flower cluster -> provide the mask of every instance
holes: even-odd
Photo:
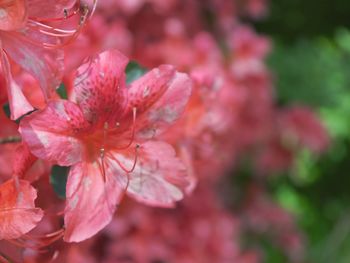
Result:
[[[291,167],[297,152],[305,148],[316,154],[323,152],[329,143],[327,133],[313,112],[301,106],[281,109],[275,105],[272,78],[264,60],[271,47],[269,39],[258,35],[248,26],[240,22],[241,17],[260,18],[267,14],[266,0],[227,1],[223,0],[188,1],[126,0],[75,1],[9,0],[0,2],[0,33],[1,55],[0,102],[6,111],[0,111],[0,261],[9,262],[189,262],[260,262],[264,256],[262,249],[243,245],[246,232],[265,234],[282,247],[291,261],[298,262],[302,257],[303,237],[294,224],[293,217],[272,201],[264,187],[263,177]],[[235,191],[233,186],[224,194],[217,187],[230,183],[240,160],[251,157],[254,176],[238,206],[230,207]],[[55,168],[62,172],[53,177]],[[136,61],[141,67],[130,61],[128,57]],[[64,189],[58,197],[58,188]]]

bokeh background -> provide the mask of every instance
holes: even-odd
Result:
[[[171,64],[190,75],[195,84],[189,106],[183,117],[163,139],[168,140],[192,169],[194,185],[198,182],[197,188],[173,209],[150,208],[125,197],[110,225],[90,239],[74,245],[60,240],[50,245],[45,253],[23,249],[26,262],[185,263],[350,263],[350,257],[350,0],[112,0],[100,0],[94,16],[88,22],[75,42],[66,47],[66,73],[58,91],[60,98],[68,98],[71,86],[71,73],[87,56],[114,47],[132,59],[126,70],[128,83],[138,78],[146,71],[164,63]],[[38,191],[38,206],[48,210],[63,210],[68,169],[41,163],[42,167],[36,167],[33,185]],[[0,180],[12,177],[8,164],[12,160],[16,145],[0,145]],[[9,110],[4,85],[0,89],[0,104],[5,110],[0,119],[10,130],[0,129],[0,137],[17,134],[17,126],[8,120]],[[62,228],[62,215],[46,217],[36,231],[41,234]],[[18,71],[16,77],[22,79],[25,96],[32,95],[35,82]],[[0,255],[10,254],[8,249],[0,244]]]
[[[313,108],[319,115],[329,131],[332,141],[331,145],[328,151],[320,157],[315,159],[307,152],[300,152],[292,171],[288,172],[287,176],[276,177],[269,182],[274,197],[282,206],[296,215],[297,223],[307,236],[306,255],[308,262],[336,262],[343,263],[350,262],[350,193],[349,189],[350,181],[349,173],[350,167],[350,23],[349,15],[350,9],[350,2],[346,0],[325,1],[311,0],[307,1],[299,0],[270,0],[269,15],[263,20],[255,23],[257,31],[272,37],[274,47],[268,59],[268,64],[274,75],[277,101],[280,105],[305,104]],[[275,245],[267,242],[265,245],[268,252],[267,263],[287,262]]]

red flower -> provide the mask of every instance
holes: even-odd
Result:
[[[5,239],[15,239],[20,237],[33,229],[42,218],[43,214],[42,210],[38,208],[35,208],[34,201],[36,198],[36,191],[27,181],[23,180],[11,179],[0,185],[0,240]]]
[[[32,151],[38,157],[65,166],[71,166],[67,186],[67,199],[65,213],[65,224],[66,230],[64,239],[69,242],[83,240],[92,236],[110,222],[115,208],[125,193],[139,201],[152,205],[168,207],[173,206],[175,201],[182,199],[183,191],[187,184],[187,176],[185,167],[175,155],[174,149],[167,143],[155,140],[159,134],[180,117],[191,93],[191,83],[187,75],[176,72],[172,66],[164,65],[151,71],[130,85],[126,86],[124,70],[129,60],[117,51],[108,51],[100,54],[91,61],[83,65],[78,69],[71,101],[59,100],[50,102],[44,110],[36,112],[26,117],[21,121],[20,132]]]
[[[62,42],[63,39],[73,39],[80,30],[80,26],[75,30],[64,30],[48,25],[48,22],[62,21],[66,18],[74,16],[79,13],[76,4],[77,0],[9,0],[0,2],[0,54],[2,70],[5,76],[8,96],[11,110],[11,118],[16,119],[34,109],[22,92],[21,88],[15,80],[11,71],[10,59],[32,75],[38,80],[45,99],[49,99],[60,82],[63,70],[63,52],[61,48],[65,43]],[[82,20],[85,20],[87,12],[82,15]],[[69,12],[73,8],[77,10]]]

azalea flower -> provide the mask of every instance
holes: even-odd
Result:
[[[0,4],[0,54],[2,71],[5,76],[10,108],[11,108],[11,119],[16,119],[34,109],[22,92],[21,88],[15,80],[11,68],[11,62],[14,62],[37,79],[46,100],[50,98],[59,84],[62,76],[63,68],[63,54],[62,47],[70,40],[75,38],[87,16],[87,11],[80,11],[79,1],[75,0],[2,0]],[[80,23],[75,30],[65,30],[48,25],[50,23],[61,22],[66,19],[75,16],[81,16]]]
[[[0,185],[0,240],[5,239],[15,239],[20,237],[33,229],[42,218],[43,217],[43,213],[41,209],[35,207],[34,202],[36,198],[36,190],[30,185],[28,181],[16,179],[11,179]]]
[[[217,263],[234,262],[244,262],[241,258],[243,251],[240,250],[238,241],[240,225],[239,221],[226,210],[222,208],[218,198],[211,188],[211,184],[197,186],[194,194],[184,200],[176,209],[170,210],[158,209],[146,207],[142,207],[133,202],[126,203],[120,216],[115,218],[111,224],[103,231],[108,240],[104,244],[106,252],[105,257],[101,262],[115,262],[114,259],[129,259],[129,262],[173,262],[178,263],[203,262],[213,262]]]
[[[48,245],[62,237],[63,231],[61,230],[45,235],[35,237],[28,233],[39,225],[44,215],[43,210],[35,206],[34,202],[37,197],[37,191],[30,185],[29,181],[25,180],[14,174],[13,178],[0,185],[0,239],[1,243],[0,258],[0,262],[22,262],[23,258],[17,259],[13,259],[13,249],[10,250],[11,245],[17,247],[17,251],[23,250],[23,248],[33,249],[37,250]],[[13,169],[20,173],[31,166],[31,160],[20,159]],[[22,157],[26,157],[25,153]]]
[[[292,146],[301,148],[303,147],[308,149],[312,152],[316,154],[321,154],[326,150],[330,143],[330,139],[326,129],[316,114],[310,109],[304,106],[291,106],[293,107],[287,108],[280,112],[277,120],[281,130],[282,138]]]
[[[64,240],[68,242],[78,242],[92,236],[110,222],[116,206],[122,198],[125,192],[138,201],[154,206],[173,207],[175,202],[183,198],[183,192],[188,182],[185,167],[177,157],[171,145],[157,140],[157,136],[178,119],[183,111],[191,93],[191,81],[186,74],[176,72],[173,66],[163,65],[149,72],[129,85],[125,84],[126,76],[124,72],[129,60],[116,50],[103,52],[82,65],[77,71],[74,83],[74,88],[70,101],[64,100],[50,101],[45,109],[33,113],[22,120],[20,126],[20,132],[34,155],[62,166],[71,166],[67,181],[65,217],[65,233]]]
[[[8,180],[0,185],[0,240],[6,240],[19,238],[34,228],[43,216],[43,211],[39,208],[35,208],[34,201],[37,196],[36,191],[24,177],[27,171],[30,169],[37,158],[31,154],[27,145],[23,142],[18,145],[14,144],[16,148],[13,159],[12,178]]]

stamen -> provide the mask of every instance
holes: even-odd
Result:
[[[42,30],[40,30],[38,31],[49,36],[56,37],[64,38],[65,37],[69,37],[73,35],[76,31],[67,30],[67,32],[61,32],[61,34],[57,33],[50,32]],[[62,31],[64,30],[59,30]]]
[[[41,27],[47,30],[51,30],[57,32],[59,32],[67,34],[72,34],[76,32],[76,30],[72,30],[56,28],[36,21],[31,21],[31,20],[27,22],[33,27]],[[49,31],[44,31],[47,32]],[[42,28],[41,30],[43,30]]]
[[[58,211],[50,211],[46,210],[45,212],[45,216],[55,217],[64,215],[64,210]]]
[[[64,214],[64,210],[60,211],[55,214],[58,216],[63,216]]]
[[[24,235],[20,238],[16,240],[7,240],[10,242],[15,245],[20,247],[27,248],[41,252],[46,252],[48,251],[41,249],[43,248],[50,245],[63,237],[64,233],[64,229],[60,229],[60,230],[47,234],[40,236],[33,236],[26,234]],[[28,242],[33,242],[33,244],[28,244]]]
[[[105,161],[104,163],[105,151],[105,147],[107,138],[108,128],[109,126],[107,122],[105,122],[104,125],[103,134],[103,138],[102,145],[100,151],[100,156],[102,169],[102,173],[104,182],[106,182]]]
[[[80,5],[80,1],[79,0],[71,10],[67,10],[65,7],[63,10],[63,17],[59,17],[53,18],[52,17],[48,18],[37,18],[29,17],[29,19],[34,20],[41,22],[48,22],[61,21],[72,17],[78,13],[79,13],[80,9],[81,9]]]
[[[34,235],[29,235],[27,234],[23,235],[23,238],[30,240],[31,239],[39,239],[55,237],[55,236],[60,235],[64,232],[64,229],[60,229],[56,231],[54,231],[54,232],[43,235],[33,236]]]
[[[68,15],[68,10],[66,9],[63,10],[64,14],[64,19],[67,19]]]
[[[94,15],[93,14],[95,13],[97,7],[98,1],[99,0],[94,0],[91,10],[90,15],[90,17]]]
[[[79,24],[79,25],[83,25],[85,22],[87,18],[88,13],[89,11],[87,6],[85,4],[82,9],[83,11],[82,13],[84,14],[80,17]]]
[[[101,164],[99,163],[98,162],[100,170],[103,175],[104,179],[103,177],[105,183],[103,184],[104,190],[104,197],[106,201],[108,209],[109,209],[110,214],[113,214],[114,212],[114,205],[111,205],[110,203],[110,199],[108,197],[108,192],[110,192],[106,189],[108,185],[108,183],[106,183],[107,177],[106,179],[106,175],[104,175],[104,164],[102,161]],[[128,186],[129,182],[129,178],[127,181],[127,184],[122,194],[124,195]],[[118,204],[117,205],[118,207]]]
[[[67,38],[61,43],[54,44],[50,43],[43,43],[36,40],[30,39],[29,41],[33,44],[43,47],[47,49],[53,49],[62,48],[66,46],[76,39],[81,31],[85,23],[92,15],[95,11],[97,3],[97,0],[94,0],[91,12],[90,13],[87,5],[81,6],[79,1],[74,10],[68,15],[68,10],[64,9],[63,12],[63,17],[57,18],[44,19],[30,18],[28,20],[28,26],[37,29],[41,33],[48,36],[63,38]],[[44,24],[41,22],[58,21],[62,21],[62,22],[68,18],[71,18],[78,14],[80,14],[78,26],[75,30],[67,30],[61,29]]]
[[[132,144],[134,140],[135,136],[136,126],[136,122],[137,108],[135,107],[133,107],[133,120],[132,131],[131,138],[129,142],[126,146],[119,147],[115,147],[115,149],[120,150],[124,150],[129,148]],[[118,126],[120,125],[117,121]]]
[[[31,236],[27,234],[24,235],[20,238],[16,239],[12,239],[6,240],[16,246],[30,249],[35,250],[41,253],[46,252],[48,251],[44,249],[41,249],[50,245],[56,241],[63,237],[64,232],[64,228],[59,230],[42,236]],[[28,244],[28,242],[33,242],[32,244]]]
[[[106,178],[105,165],[104,159],[105,155],[105,149],[103,148],[100,149],[100,153],[101,167],[102,169],[101,174],[102,172],[104,182],[106,182]]]
[[[138,151],[140,147],[139,143],[138,145],[137,143],[135,147],[135,152],[134,161],[132,166],[131,169],[127,169],[119,160],[112,155],[108,156],[110,158],[117,162],[121,169],[128,174],[129,173],[133,172],[136,167],[137,162],[138,158]]]
[[[108,123],[106,121],[104,124],[104,130],[107,131],[109,127]]]

